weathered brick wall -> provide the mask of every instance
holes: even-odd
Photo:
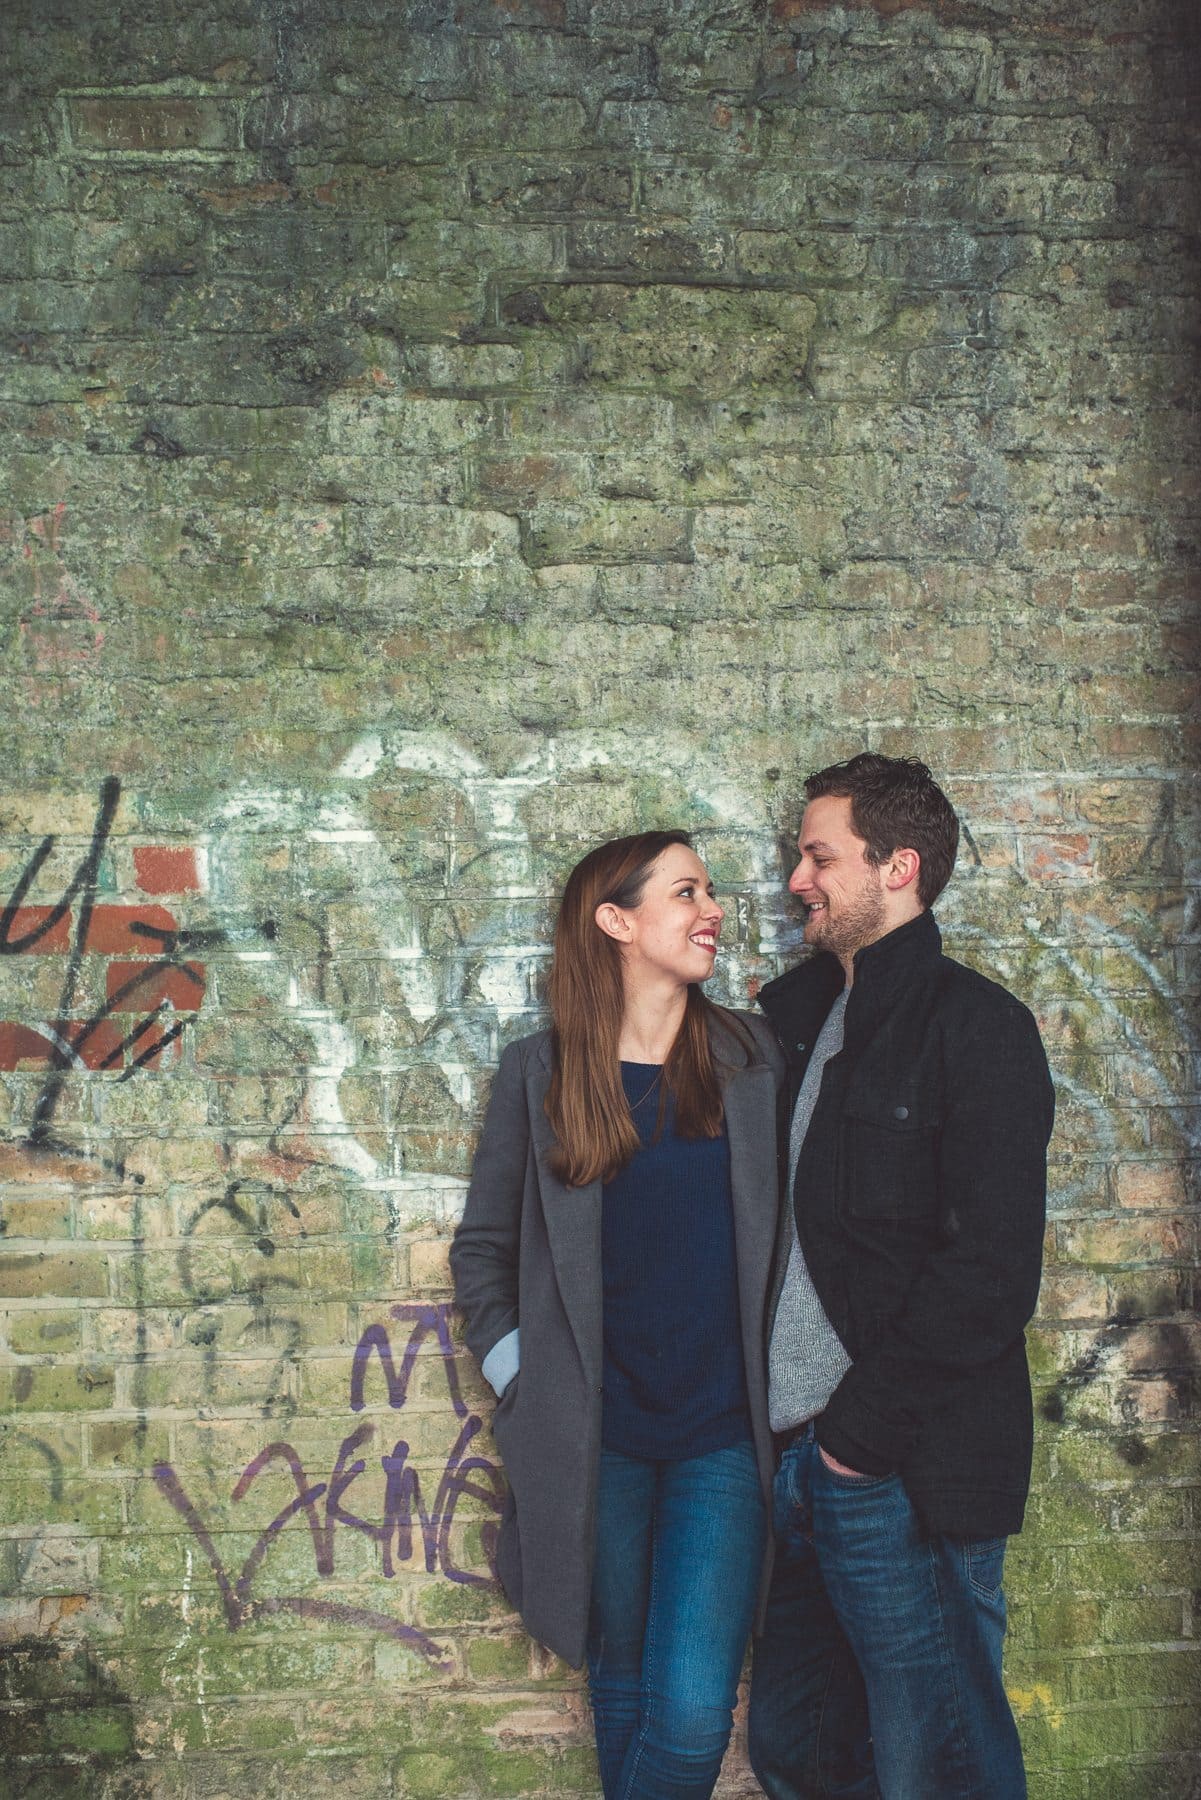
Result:
[[[863,1],[535,0],[180,0],[175,7],[7,0],[0,149],[4,695],[0,807],[0,1105],[4,1116],[0,1468],[3,1793],[58,1796],[595,1794],[580,1683],[525,1641],[486,1577],[501,1489],[480,1382],[454,1341],[445,1254],[498,1046],[537,1023],[552,893],[584,843],[645,823],[691,823],[731,906],[720,993],[740,1000],[797,947],[777,850],[806,768],[866,745],[925,754],[963,809],[965,855],[941,916],[956,952],[1001,976],[1039,1010],[1060,1087],[1047,1272],[1034,1344],[1041,1418],[1031,1525],[1013,1551],[1010,1680],[1040,1800],[1196,1794],[1197,1217],[1187,1161],[1195,1141],[1196,818],[1187,709],[1194,656],[1197,36],[1188,0]],[[736,1753],[723,1792],[754,1789]]]

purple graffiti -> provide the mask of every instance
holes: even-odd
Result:
[[[375,1425],[365,1420],[343,1439],[327,1480],[310,1481],[295,1447],[283,1440],[268,1443],[247,1465],[231,1493],[240,1503],[269,1465],[283,1465],[290,1472],[296,1493],[259,1534],[236,1577],[227,1568],[200,1513],[170,1464],[156,1464],[152,1473],[160,1491],[183,1518],[212,1568],[220,1592],[227,1627],[232,1631],[262,1615],[287,1611],[380,1631],[412,1647],[440,1667],[447,1666],[441,1648],[421,1630],[381,1612],[308,1596],[261,1597],[251,1592],[264,1560],[283,1527],[303,1511],[308,1526],[317,1576],[328,1580],[335,1571],[335,1535],[338,1526],[360,1533],[379,1545],[381,1573],[389,1579],[412,1556],[419,1532],[426,1570],[462,1584],[485,1585],[495,1577],[495,1547],[505,1490],[502,1472],[485,1457],[467,1453],[483,1422],[463,1402],[454,1365],[448,1303],[407,1302],[392,1307],[392,1317],[410,1323],[409,1336],[397,1371],[387,1330],[378,1324],[367,1328],[356,1347],[351,1366],[350,1407],[362,1411],[364,1378],[372,1356],[377,1355],[386,1379],[389,1407],[403,1409],[415,1360],[423,1341],[432,1335],[440,1353],[454,1412],[461,1422],[429,1507],[424,1504],[419,1473],[409,1463],[410,1443],[398,1438],[390,1452],[374,1459],[385,1480],[378,1520],[350,1510],[343,1497],[368,1473],[368,1460],[357,1454],[375,1436]],[[482,1523],[481,1536],[490,1574],[458,1568],[451,1556],[451,1535],[457,1503],[465,1495],[484,1504],[493,1516]]]
[[[451,1401],[458,1417],[466,1418],[468,1409],[461,1398],[449,1325],[450,1305],[444,1302],[402,1302],[390,1308],[392,1318],[410,1321],[411,1327],[398,1374],[396,1370],[387,1330],[381,1325],[370,1326],[362,1335],[353,1355],[350,1384],[350,1409],[355,1412],[362,1411],[364,1382],[372,1354],[378,1356],[387,1384],[389,1405],[396,1410],[404,1406],[414,1361],[424,1339],[432,1334],[436,1340],[443,1358]]]

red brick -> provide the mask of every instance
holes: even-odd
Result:
[[[1086,877],[1091,874],[1093,865],[1093,851],[1091,839],[1086,834],[1061,834],[1029,839],[1026,846],[1026,866],[1029,876],[1036,880],[1051,880],[1066,877]]]
[[[160,906],[98,905],[92,913],[85,946],[87,952],[108,955],[121,955],[133,952],[152,953],[162,946],[164,934],[172,934],[179,928],[171,912]],[[136,926],[151,927],[149,934],[136,930]]]
[[[17,907],[12,915],[4,941],[10,946],[16,944],[43,925],[55,909],[47,906]],[[17,953],[38,953],[65,952],[70,946],[71,914],[65,913],[52,925],[27,946],[26,951]]]
[[[120,1069],[124,1058],[117,1053],[125,1035],[123,1028],[110,1019],[103,1019],[88,1028],[81,1022],[72,1022],[60,1029],[61,1034],[72,1046],[80,1060],[89,1068],[95,1069],[105,1066]]]
[[[45,1065],[54,1054],[54,1037],[67,1044],[86,1067],[96,1069],[104,1065],[120,1068],[122,1059],[116,1054],[125,1035],[124,1030],[107,1018],[86,1029],[83,1021],[60,1022],[46,1027],[32,1027],[13,1021],[0,1022],[0,1070],[15,1070],[24,1064]]]
[[[178,1061],[182,1048],[181,1038],[177,1035],[164,1045],[153,1032],[141,1039],[128,1051],[130,1061],[145,1058],[139,1065],[147,1070],[157,1070],[168,1064]],[[146,1054],[152,1050],[154,1054]]]
[[[158,966],[153,962],[114,961],[107,968],[107,996],[111,1002],[125,985],[136,980],[138,984],[117,1003],[115,1011],[147,1013],[166,1000],[178,1011],[195,1011],[204,993],[204,966],[197,964]]]
[[[149,894],[176,894],[198,891],[200,887],[195,851],[191,848],[172,848],[156,846],[134,847],[133,856],[137,884],[142,891]]]
[[[1137,1208],[1177,1208],[1187,1203],[1183,1172],[1179,1166],[1147,1163],[1126,1163],[1118,1166],[1116,1173],[1116,1185],[1119,1204],[1124,1207]]]
[[[25,1063],[45,1064],[52,1053],[52,1045],[37,1029],[14,1022],[1,1022],[0,1027],[0,1070],[13,1071]]]

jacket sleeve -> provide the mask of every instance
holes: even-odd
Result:
[[[1054,1095],[1044,1051],[1033,1016],[1018,1002],[979,1016],[947,1056],[948,1099],[939,1145],[941,1239],[918,1268],[901,1305],[875,1343],[846,1373],[817,1423],[818,1442],[836,1459],[865,1473],[886,1474],[901,1466],[921,1427],[924,1412],[938,1405],[951,1385],[1001,1356],[1019,1341],[1037,1303],[1045,1223],[1046,1149],[1053,1121]]]
[[[465,1318],[467,1343],[498,1396],[517,1372],[519,1362],[518,1277],[521,1215],[530,1142],[528,1109],[520,1046],[512,1043],[503,1051],[494,1081],[463,1212],[450,1252],[456,1300]]]

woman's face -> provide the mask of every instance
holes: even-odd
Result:
[[[597,923],[621,942],[626,980],[667,978],[682,986],[707,979],[715,965],[723,908],[717,903],[707,871],[695,852],[681,844],[668,845],[651,867],[639,905],[631,910],[607,906],[598,907]]]

